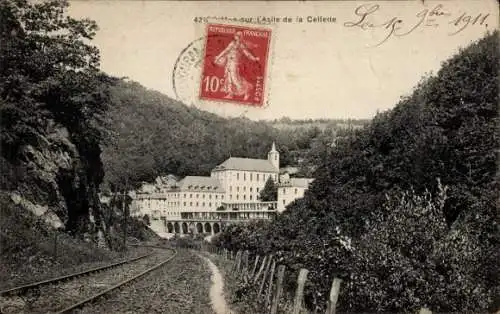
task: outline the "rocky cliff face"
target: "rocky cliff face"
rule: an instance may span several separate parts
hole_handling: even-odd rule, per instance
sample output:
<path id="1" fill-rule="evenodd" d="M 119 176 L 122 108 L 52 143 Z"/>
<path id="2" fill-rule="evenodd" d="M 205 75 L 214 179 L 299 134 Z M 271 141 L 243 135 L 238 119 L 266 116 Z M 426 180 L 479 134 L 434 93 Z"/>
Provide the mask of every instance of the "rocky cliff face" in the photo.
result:
<path id="1" fill-rule="evenodd" d="M 80 237 L 91 239 L 101 245 L 106 245 L 105 236 L 105 226 L 98 196 L 98 188 L 103 176 L 102 165 L 100 159 L 100 150 L 98 146 L 92 147 L 86 143 L 76 143 L 72 140 L 68 131 L 59 125 L 49 122 L 47 126 L 46 135 L 37 134 L 31 137 L 28 143 L 18 148 L 15 158 L 6 159 L 2 158 L 2 173 L 4 177 L 1 188 L 10 194 L 11 201 L 43 219 L 51 227 L 64 229 L 68 232 Z"/>

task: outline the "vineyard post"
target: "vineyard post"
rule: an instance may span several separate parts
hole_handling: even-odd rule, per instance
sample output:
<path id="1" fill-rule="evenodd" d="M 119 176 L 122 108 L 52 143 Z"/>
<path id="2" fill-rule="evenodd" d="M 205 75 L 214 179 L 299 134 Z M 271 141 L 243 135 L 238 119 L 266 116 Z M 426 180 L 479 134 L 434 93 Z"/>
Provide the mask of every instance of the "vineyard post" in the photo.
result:
<path id="1" fill-rule="evenodd" d="M 247 250 L 246 249 L 243 255 L 243 261 L 242 270 L 241 274 L 245 279 L 248 272 L 248 269 L 249 251 Z"/>
<path id="2" fill-rule="evenodd" d="M 271 271 L 268 284 L 266 296 L 266 307 L 268 306 L 271 300 L 272 292 L 272 288 L 273 284 L 274 274 L 276 263 L 276 261 L 273 261 L 271 268 Z"/>
<path id="3" fill-rule="evenodd" d="M 235 268 L 236 266 L 235 270 L 237 274 L 238 273 L 240 268 L 241 260 L 241 251 L 239 250 L 236 255 Z"/>
<path id="4" fill-rule="evenodd" d="M 262 279 L 261 283 L 260 283 L 258 292 L 257 297 L 259 298 L 263 290 L 267 277 L 272 261 L 272 258 L 270 254 L 266 264 Z"/>
<path id="5" fill-rule="evenodd" d="M 57 243 L 58 245 L 57 236 L 58 235 L 57 230 L 54 234 L 54 250 L 53 248 L 54 253 L 54 257 L 57 258 Z"/>
<path id="6" fill-rule="evenodd" d="M 338 278 L 334 278 L 331 288 L 328 302 L 327 303 L 327 309 L 326 314 L 335 314 L 336 310 L 336 304 L 338 299 L 340 287 L 342 280 Z"/>
<path id="7" fill-rule="evenodd" d="M 254 266 L 250 275 L 250 277 L 252 280 L 252 282 L 255 275 L 255 273 L 257 269 L 257 267 L 260 257 L 258 254 L 255 259 L 255 261 Z"/>
<path id="8" fill-rule="evenodd" d="M 261 264 L 259 269 L 258 271 L 255 275 L 254 279 L 254 283 L 257 282 L 257 281 L 261 274 L 266 264 L 267 260 L 267 256 L 264 256 L 264 257 Z"/>
<path id="9" fill-rule="evenodd" d="M 279 302 L 281 295 L 283 282 L 285 270 L 285 266 L 283 265 L 279 265 L 278 267 L 277 282 L 275 294 L 272 303 L 271 310 L 270 314 L 276 314 L 278 309 Z"/>
<path id="10" fill-rule="evenodd" d="M 294 301 L 293 314 L 299 314 L 302 307 L 302 303 L 304 290 L 304 286 L 307 279 L 307 275 L 309 271 L 306 269 L 302 268 L 299 273 L 297 281 L 297 287 L 295 296 Z"/>

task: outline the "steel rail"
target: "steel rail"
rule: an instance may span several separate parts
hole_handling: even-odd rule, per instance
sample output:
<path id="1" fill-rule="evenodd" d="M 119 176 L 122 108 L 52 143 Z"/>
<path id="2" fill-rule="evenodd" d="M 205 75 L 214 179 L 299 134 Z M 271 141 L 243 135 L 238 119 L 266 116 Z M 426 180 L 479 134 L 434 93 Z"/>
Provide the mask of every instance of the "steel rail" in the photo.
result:
<path id="1" fill-rule="evenodd" d="M 4 296 L 15 295 L 20 293 L 24 293 L 28 291 L 45 285 L 57 283 L 66 280 L 77 278 L 85 275 L 89 275 L 101 271 L 106 270 L 125 264 L 131 263 L 136 261 L 150 256 L 156 253 L 152 252 L 130 259 L 118 262 L 108 265 L 97 267 L 91 269 L 78 272 L 53 278 L 40 281 L 11 288 L 6 290 L 0 291 L 0 296 Z"/>
<path id="2" fill-rule="evenodd" d="M 177 254 L 177 250 L 172 248 L 168 248 L 156 246 L 153 246 L 157 248 L 172 250 L 174 254 L 162 262 L 138 274 L 107 289 L 90 297 L 72 305 L 58 312 L 56 312 L 57 314 L 70 313 L 75 310 L 81 308 L 87 304 L 91 303 L 96 300 L 101 298 L 110 293 L 127 285 L 149 273 L 159 268 L 172 260 Z"/>

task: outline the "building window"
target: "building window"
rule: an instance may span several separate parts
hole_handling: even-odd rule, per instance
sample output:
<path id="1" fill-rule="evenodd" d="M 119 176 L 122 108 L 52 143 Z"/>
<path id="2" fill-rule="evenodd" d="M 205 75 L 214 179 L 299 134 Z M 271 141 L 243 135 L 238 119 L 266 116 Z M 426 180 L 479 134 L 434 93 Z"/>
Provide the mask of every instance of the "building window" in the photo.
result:
<path id="1" fill-rule="evenodd" d="M 190 202 L 190 206 L 194 205 L 193 204 L 193 202 Z"/>
<path id="2" fill-rule="evenodd" d="M 239 180 L 239 173 L 236 173 L 236 179 Z"/>
<path id="3" fill-rule="evenodd" d="M 224 196 L 222 194 L 221 199 L 224 199 Z"/>
<path id="4" fill-rule="evenodd" d="M 250 186 L 250 192 L 254 191 L 253 190 L 252 186 L 251 188 Z"/>
<path id="5" fill-rule="evenodd" d="M 202 206 L 205 207 L 205 202 L 204 203 L 203 201 Z"/>
<path id="6" fill-rule="evenodd" d="M 253 175 L 254 174 L 250 173 L 250 181 L 254 180 L 253 179 Z"/>
<path id="7" fill-rule="evenodd" d="M 237 188 L 237 192 L 239 192 L 239 185 Z"/>
<path id="8" fill-rule="evenodd" d="M 212 199 L 212 195 L 210 193 L 209 198 L 210 199 Z"/>
<path id="9" fill-rule="evenodd" d="M 199 204 L 200 203 L 196 202 L 196 206 L 199 206 Z"/>
<path id="10" fill-rule="evenodd" d="M 249 196 L 250 200 L 252 200 L 252 195 Z"/>
<path id="11" fill-rule="evenodd" d="M 246 181 L 246 173 L 243 173 L 243 180 Z"/>
<path id="12" fill-rule="evenodd" d="M 196 194 L 196 198 L 199 198 L 199 194 Z"/>
<path id="13" fill-rule="evenodd" d="M 218 195 L 215 195 L 215 199 L 218 199 Z"/>
<path id="14" fill-rule="evenodd" d="M 232 195 L 230 193 L 229 198 L 231 201 L 232 199 Z"/>
<path id="15" fill-rule="evenodd" d="M 283 206 L 285 204 L 285 200 L 283 198 Z"/>
<path id="16" fill-rule="evenodd" d="M 295 189 L 295 194 L 299 193 L 298 192 L 298 189 L 296 187 Z"/>
<path id="17" fill-rule="evenodd" d="M 259 174 L 256 174 L 256 180 L 259 181 Z"/>
<path id="18" fill-rule="evenodd" d="M 212 206 L 210 201 L 209 203 L 209 207 L 211 207 Z"/>
<path id="19" fill-rule="evenodd" d="M 246 200 L 246 195 L 243 195 L 243 199 Z"/>
<path id="20" fill-rule="evenodd" d="M 237 193 L 236 197 L 237 201 L 239 199 L 239 195 Z"/>
<path id="21" fill-rule="evenodd" d="M 258 186 L 256 189 L 256 192 L 259 192 L 260 188 Z"/>
<path id="22" fill-rule="evenodd" d="M 192 198 L 192 194 L 191 193 L 189 197 Z"/>
<path id="23" fill-rule="evenodd" d="M 246 186 L 244 186 L 243 189 L 243 191 L 246 191 Z"/>
<path id="24" fill-rule="evenodd" d="M 186 192 L 185 194 L 184 192 L 184 198 L 188 197 L 187 196 Z"/>
<path id="25" fill-rule="evenodd" d="M 230 190 L 231 193 L 232 191 L 232 187 L 231 185 L 229 190 Z"/>
<path id="26" fill-rule="evenodd" d="M 202 196 L 203 200 L 205 198 L 205 194 L 203 194 Z"/>

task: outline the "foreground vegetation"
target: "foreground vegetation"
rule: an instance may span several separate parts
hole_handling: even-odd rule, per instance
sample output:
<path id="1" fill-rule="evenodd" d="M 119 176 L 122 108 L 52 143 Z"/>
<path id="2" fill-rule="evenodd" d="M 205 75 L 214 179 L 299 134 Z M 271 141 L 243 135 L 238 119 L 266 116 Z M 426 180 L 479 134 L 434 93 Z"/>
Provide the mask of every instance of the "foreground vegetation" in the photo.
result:
<path id="1" fill-rule="evenodd" d="M 497 310 L 500 306 L 497 266 L 499 238 L 496 203 L 498 184 L 496 162 L 498 143 L 498 33 L 494 32 L 444 63 L 437 75 L 424 78 L 410 95 L 401 99 L 394 109 L 378 115 L 369 126 L 337 140 L 334 147 L 325 147 L 325 157 L 314 174 L 316 179 L 304 198 L 290 205 L 286 211 L 274 221 L 229 227 L 214 240 L 217 245 L 233 250 L 247 250 L 260 255 L 273 253 L 294 274 L 288 277 L 295 279 L 300 267 L 310 270 L 305 292 L 305 303 L 310 310 L 323 309 L 333 276 L 344 280 L 338 303 L 339 311 L 360 312 L 404 312 L 426 307 L 437 312 L 476 312 Z M 288 293 L 293 293 L 293 282 L 285 284 Z"/>

